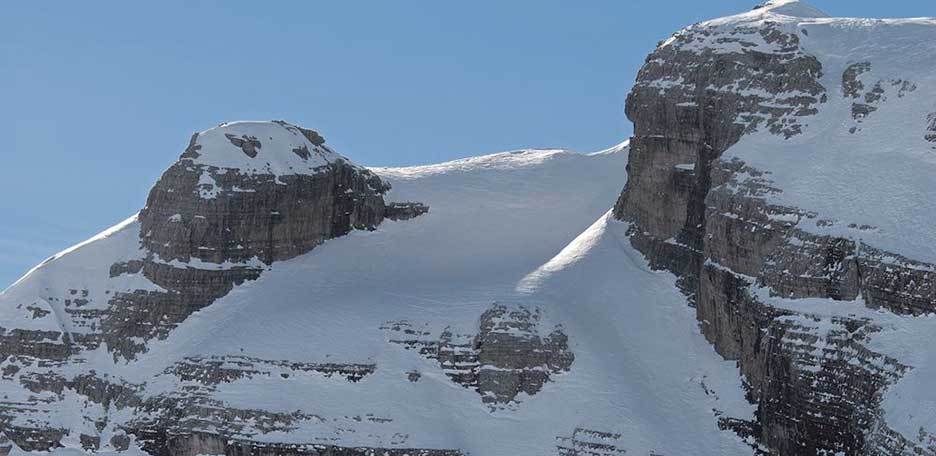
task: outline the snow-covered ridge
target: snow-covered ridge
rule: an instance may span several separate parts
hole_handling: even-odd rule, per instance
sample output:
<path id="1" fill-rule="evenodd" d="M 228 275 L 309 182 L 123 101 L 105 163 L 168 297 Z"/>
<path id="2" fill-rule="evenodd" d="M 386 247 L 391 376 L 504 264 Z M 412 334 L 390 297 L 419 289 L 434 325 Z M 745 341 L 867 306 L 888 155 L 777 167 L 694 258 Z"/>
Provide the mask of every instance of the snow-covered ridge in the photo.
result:
<path id="1" fill-rule="evenodd" d="M 0 296 L 12 289 L 35 273 L 43 268 L 47 265 L 75 252 L 93 243 L 104 240 L 111 237 L 115 234 L 125 230 L 132 226 L 136 226 L 138 215 L 135 214 L 115 225 L 108 228 L 86 240 L 65 249 L 51 256 L 27 272 L 16 281 L 5 289 L 0 290 Z"/>
<path id="2" fill-rule="evenodd" d="M 295 174 L 315 174 L 324 166 L 339 160 L 348 160 L 323 144 L 325 139 L 312 130 L 307 130 L 281 121 L 237 121 L 224 124 L 198 133 L 189 149 L 195 157 L 189 158 L 189 152 L 182 158 L 191 160 L 193 164 L 224 169 L 236 170 L 241 174 L 267 174 L 277 176 Z"/>
<path id="3" fill-rule="evenodd" d="M 755 9 L 761 11 L 795 17 L 808 18 L 829 17 L 826 13 L 812 6 L 798 0 L 770 0 L 762 6 Z"/>
<path id="4" fill-rule="evenodd" d="M 663 46 L 672 44 L 677 36 L 691 30 L 710 28 L 722 28 L 733 29 L 739 27 L 758 27 L 769 23 L 781 27 L 784 31 L 803 32 L 802 26 L 807 28 L 800 38 L 809 36 L 809 26 L 825 26 L 837 28 L 841 32 L 846 32 L 850 29 L 870 27 L 876 32 L 885 32 L 879 36 L 875 35 L 876 44 L 885 46 L 891 43 L 896 37 L 888 27 L 901 26 L 936 26 L 936 18 L 930 17 L 878 19 L 873 18 L 834 17 L 805 2 L 794 0 L 773 0 L 744 13 L 707 20 L 687 27 L 675 33 L 673 37 L 663 42 Z M 710 42 L 708 48 L 716 52 L 726 44 Z M 759 46 L 754 49 L 762 50 L 763 44 L 755 41 L 751 43 Z M 840 44 L 846 45 L 856 37 L 851 40 L 843 40 Z M 809 47 L 804 46 L 804 50 L 809 51 Z M 751 37 L 745 37 L 748 41 Z"/>
<path id="5" fill-rule="evenodd" d="M 469 172 L 483 170 L 519 170 L 536 167 L 552 161 L 575 160 L 583 156 L 595 156 L 625 153 L 629 145 L 629 139 L 610 147 L 596 152 L 583 154 L 564 149 L 523 149 L 457 159 L 436 164 L 420 165 L 405 167 L 371 167 L 370 169 L 382 176 L 397 179 L 408 179 L 424 176 L 462 172 Z"/>
<path id="6" fill-rule="evenodd" d="M 809 22 L 813 23 L 850 22 L 862 22 L 884 24 L 895 24 L 933 21 L 933 17 L 905 18 L 890 18 L 892 19 L 841 17 L 833 16 L 806 2 L 797 0 L 772 0 L 749 11 L 733 15 L 713 19 L 701 22 L 698 26 L 707 26 L 745 22 L 756 20 L 765 20 L 785 22 Z"/>
<path id="7" fill-rule="evenodd" d="M 468 172 L 481 169 L 502 170 L 527 168 L 540 165 L 547 161 L 577 154 L 563 149 L 523 149 L 479 156 L 458 159 L 437 164 L 423 165 L 408 167 L 376 167 L 371 169 L 380 175 L 396 178 L 401 178 L 457 172 Z"/>

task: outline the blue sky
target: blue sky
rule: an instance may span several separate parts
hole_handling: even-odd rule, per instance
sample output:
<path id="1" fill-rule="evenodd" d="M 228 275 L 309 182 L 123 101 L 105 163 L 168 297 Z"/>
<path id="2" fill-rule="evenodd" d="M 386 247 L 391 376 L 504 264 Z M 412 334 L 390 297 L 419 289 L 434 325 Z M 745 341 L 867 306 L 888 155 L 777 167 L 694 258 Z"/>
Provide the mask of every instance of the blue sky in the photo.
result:
<path id="1" fill-rule="evenodd" d="M 562 147 L 591 152 L 616 143 L 630 135 L 630 125 L 623 114 L 624 99 L 643 59 L 658 41 L 691 22 L 748 10 L 757 2 L 736 0 L 592 0 L 585 2 L 546 0 L 449 2 L 413 1 L 274 2 L 212 1 L 109 2 L 10 2 L 0 19 L 0 131 L 3 141 L 0 173 L 0 290 L 46 256 L 95 234 L 140 209 L 153 182 L 183 150 L 191 134 L 226 121 L 245 119 L 282 119 L 320 130 L 333 147 L 359 163 L 370 165 L 410 165 L 526 147 Z M 931 0 L 871 1 L 816 0 L 811 3 L 834 15 L 885 17 L 934 15 Z"/>

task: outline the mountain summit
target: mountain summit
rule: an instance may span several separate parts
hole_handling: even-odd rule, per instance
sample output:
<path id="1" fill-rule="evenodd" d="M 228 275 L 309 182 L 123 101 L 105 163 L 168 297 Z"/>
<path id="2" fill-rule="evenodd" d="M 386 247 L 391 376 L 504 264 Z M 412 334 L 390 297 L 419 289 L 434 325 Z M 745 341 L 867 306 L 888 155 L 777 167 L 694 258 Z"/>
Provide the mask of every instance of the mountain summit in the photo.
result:
<path id="1" fill-rule="evenodd" d="M 409 168 L 364 168 L 332 150 L 321 133 L 284 122 L 232 122 L 196 134 L 151 190 L 139 214 L 45 261 L 0 295 L 0 454 L 47 452 L 176 455 L 405 456 L 513 455 L 600 456 L 647 455 L 936 455 L 935 352 L 930 346 L 936 327 L 936 105 L 936 19 L 872 20 L 830 18 L 800 1 L 772 1 L 750 12 L 691 25 L 661 43 L 647 58 L 627 99 L 626 115 L 635 125 L 631 141 L 587 156 L 562 150 L 521 150 Z"/>
<path id="2" fill-rule="evenodd" d="M 819 18 L 830 17 L 826 13 L 804 2 L 797 0 L 771 0 L 764 4 L 755 8 L 755 10 L 768 11 L 772 13 L 803 18 Z"/>

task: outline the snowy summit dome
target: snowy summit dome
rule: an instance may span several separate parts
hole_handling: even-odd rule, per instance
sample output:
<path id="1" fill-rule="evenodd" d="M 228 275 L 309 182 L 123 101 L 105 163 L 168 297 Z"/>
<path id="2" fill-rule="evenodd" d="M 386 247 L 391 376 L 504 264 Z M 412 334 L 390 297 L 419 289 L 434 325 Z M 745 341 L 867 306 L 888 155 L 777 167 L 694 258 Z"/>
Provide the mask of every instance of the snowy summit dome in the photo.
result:
<path id="1" fill-rule="evenodd" d="M 265 174 L 278 175 L 301 174 L 316 174 L 322 167 L 339 160 L 347 160 L 323 144 L 325 140 L 318 132 L 293 125 L 283 121 L 239 121 L 221 124 L 217 127 L 196 134 L 182 158 L 191 160 L 194 164 L 225 169 L 232 169 L 244 174 Z"/>
<path id="2" fill-rule="evenodd" d="M 798 0 L 771 0 L 755 9 L 762 9 L 769 12 L 788 16 L 806 18 L 810 18 L 831 17 L 817 8 Z"/>

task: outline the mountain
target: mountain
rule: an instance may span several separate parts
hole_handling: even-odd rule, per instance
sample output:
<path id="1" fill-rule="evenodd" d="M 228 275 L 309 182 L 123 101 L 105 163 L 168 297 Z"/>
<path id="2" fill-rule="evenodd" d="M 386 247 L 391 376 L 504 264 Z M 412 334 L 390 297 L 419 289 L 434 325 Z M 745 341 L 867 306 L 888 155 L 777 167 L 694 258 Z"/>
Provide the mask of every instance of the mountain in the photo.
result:
<path id="1" fill-rule="evenodd" d="M 691 25 L 659 44 L 642 67 L 626 104 L 635 131 L 630 141 L 591 155 L 558 150 L 522 150 L 410 168 L 366 168 L 335 152 L 319 132 L 280 121 L 227 123 L 195 135 L 154 186 L 140 212 L 105 232 L 48 259 L 0 294 L 0 453 L 21 455 L 30 452 L 178 455 L 555 455 L 559 456 L 815 454 L 936 455 L 936 395 L 929 386 L 936 355 L 927 342 L 936 331 L 936 260 L 932 176 L 936 174 L 936 77 L 936 19 L 877 20 L 832 18 L 802 1 L 775 0 L 742 14 Z"/>

